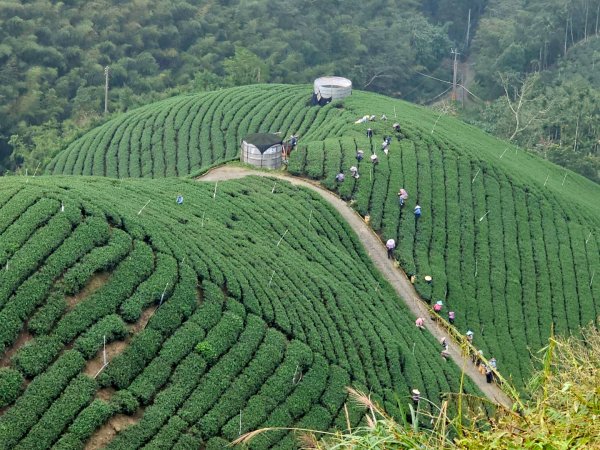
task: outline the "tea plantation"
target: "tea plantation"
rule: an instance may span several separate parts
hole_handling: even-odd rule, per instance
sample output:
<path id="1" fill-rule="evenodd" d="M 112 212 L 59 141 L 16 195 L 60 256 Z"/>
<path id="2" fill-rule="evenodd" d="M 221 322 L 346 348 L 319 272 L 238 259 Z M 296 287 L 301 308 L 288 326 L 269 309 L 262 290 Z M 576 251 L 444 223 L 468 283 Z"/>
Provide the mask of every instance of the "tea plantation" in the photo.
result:
<path id="1" fill-rule="evenodd" d="M 474 330 L 474 344 L 499 360 L 499 369 L 521 387 L 531 371 L 531 355 L 544 345 L 553 328 L 556 333 L 575 332 L 580 326 L 596 319 L 600 313 L 600 280 L 594 278 L 600 271 L 600 186 L 542 160 L 445 115 L 375 94 L 356 92 L 342 102 L 321 108 L 308 106 L 309 87 L 272 85 L 237 88 L 218 92 L 179 97 L 144 107 L 111 121 L 77 140 L 54 160 L 48 170 L 52 174 L 91 174 L 115 177 L 189 175 L 213 164 L 237 157 L 239 140 L 248 132 L 282 131 L 282 135 L 300 134 L 300 146 L 291 156 L 288 170 L 292 174 L 317 180 L 352 203 L 360 214 L 370 216 L 370 223 L 383 239 L 394 237 L 399 244 L 398 258 L 405 272 L 417 274 L 416 288 L 429 301 L 443 300 L 445 311 L 456 311 L 456 325 L 461 331 Z M 398 205 L 397 191 L 403 186 L 411 196 L 402 210 Z M 385 134 L 393 137 L 388 156 L 383 155 L 380 145 Z M 354 121 L 365 114 L 378 116 L 375 121 L 356 125 Z M 418 203 L 422 208 L 423 216 L 417 223 L 411 210 Z M 359 164 L 355 158 L 357 149 L 365 150 L 365 159 Z M 336 173 L 346 172 L 346 180 L 340 184 L 334 182 Z M 361 178 L 351 178 L 349 168 L 357 165 Z M 372 167 L 368 156 L 377 152 L 380 163 Z M 391 124 L 397 121 L 401 126 L 401 134 L 393 132 Z M 367 126 L 375 132 L 372 142 L 365 135 Z M 431 274 L 434 283 L 427 284 L 422 279 Z M 380 119 L 381 113 L 388 116 L 387 122 Z"/>
<path id="2" fill-rule="evenodd" d="M 398 414 L 398 399 L 406 406 L 410 388 L 418 386 L 426 397 L 438 401 L 440 393 L 460 390 L 460 370 L 439 357 L 439 344 L 427 333 L 414 333 L 414 319 L 371 263 L 355 235 L 332 208 L 312 192 L 280 181 L 273 192 L 273 180 L 255 177 L 215 184 L 174 179 L 148 180 L 58 177 L 0 178 L 0 366 L 0 449 L 140 448 L 221 449 L 240 434 L 263 426 L 346 427 L 346 385 L 361 387 Z M 296 448 L 294 435 L 279 431 L 256 438 L 251 448 Z M 352 426 L 361 420 L 364 410 L 348 407 Z M 105 337 L 108 366 L 103 367 Z M 175 202 L 176 195 L 183 195 L 183 205 Z M 465 391 L 476 393 L 469 382 Z"/>

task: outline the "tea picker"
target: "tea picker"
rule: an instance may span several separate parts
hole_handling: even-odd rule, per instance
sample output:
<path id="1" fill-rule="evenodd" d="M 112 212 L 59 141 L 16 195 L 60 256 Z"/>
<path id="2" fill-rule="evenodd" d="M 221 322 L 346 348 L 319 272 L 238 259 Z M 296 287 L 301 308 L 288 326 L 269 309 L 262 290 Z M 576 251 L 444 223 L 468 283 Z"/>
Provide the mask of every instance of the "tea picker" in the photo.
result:
<path id="1" fill-rule="evenodd" d="M 413 389 L 411 392 L 411 396 L 413 403 L 414 406 L 417 407 L 419 406 L 420 398 L 420 391 L 417 389 Z"/>
<path id="2" fill-rule="evenodd" d="M 393 255 L 396 244 L 394 239 L 390 238 L 391 239 L 388 239 L 386 243 L 387 253 L 388 259 L 393 259 Z"/>
<path id="3" fill-rule="evenodd" d="M 399 205 L 400 206 L 402 207 L 407 199 L 408 199 L 408 195 L 407 191 L 403 188 L 402 187 L 398 193 L 398 197 Z"/>
<path id="4" fill-rule="evenodd" d="M 419 219 L 421 216 L 421 209 L 420 205 L 417 204 L 414 209 L 414 211 L 415 219 Z"/>

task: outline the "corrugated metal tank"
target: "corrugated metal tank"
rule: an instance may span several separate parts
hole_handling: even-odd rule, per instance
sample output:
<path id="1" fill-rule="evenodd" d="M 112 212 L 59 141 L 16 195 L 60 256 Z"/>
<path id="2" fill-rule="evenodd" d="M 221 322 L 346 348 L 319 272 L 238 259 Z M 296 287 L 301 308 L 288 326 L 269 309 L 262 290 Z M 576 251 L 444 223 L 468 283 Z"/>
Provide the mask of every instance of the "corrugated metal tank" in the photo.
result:
<path id="1" fill-rule="evenodd" d="M 280 168 L 282 164 L 282 156 L 283 144 L 277 144 L 270 147 L 262 153 L 256 146 L 244 140 L 241 147 L 241 161 L 258 167 L 272 169 Z"/>
<path id="2" fill-rule="evenodd" d="M 341 99 L 352 94 L 352 82 L 348 79 L 336 76 L 328 76 L 319 78 L 314 81 L 314 93 L 324 98 Z"/>

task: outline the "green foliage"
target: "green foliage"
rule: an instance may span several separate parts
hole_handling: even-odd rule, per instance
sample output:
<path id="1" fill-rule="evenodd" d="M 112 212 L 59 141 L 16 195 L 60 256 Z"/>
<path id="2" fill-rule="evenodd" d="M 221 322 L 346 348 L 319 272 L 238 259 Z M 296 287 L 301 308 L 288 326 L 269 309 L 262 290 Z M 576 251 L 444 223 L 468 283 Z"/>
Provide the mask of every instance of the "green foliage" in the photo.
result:
<path id="1" fill-rule="evenodd" d="M 22 390 L 23 378 L 21 374 L 16 370 L 9 368 L 0 368 L 0 407 L 4 407 L 12 403 L 20 394 Z"/>
<path id="2" fill-rule="evenodd" d="M 344 108 L 306 106 L 310 88 L 259 85 L 175 98 L 131 112 L 82 138 L 53 161 L 55 173 L 107 174 L 119 179 L 47 177 L 0 179 L 0 266 L 10 263 L 0 282 L 0 316 L 6 318 L 5 347 L 13 344 L 26 323 L 35 323 L 35 341 L 16 353 L 14 364 L 29 376 L 38 375 L 0 419 L 0 435 L 9 447 L 34 439 L 48 446 L 79 447 L 114 414 L 134 415 L 137 422 L 115 435 L 108 448 L 191 448 L 237 438 L 243 432 L 266 426 L 346 427 L 343 405 L 348 401 L 344 387 L 351 383 L 363 386 L 384 405 L 406 402 L 408 389 L 414 385 L 435 402 L 442 392 L 459 390 L 459 370 L 450 362 L 439 365 L 439 345 L 427 333 L 414 333 L 414 320 L 375 269 L 346 222 L 315 194 L 273 179 L 253 177 L 219 183 L 216 195 L 214 184 L 175 179 L 237 155 L 239 137 L 253 130 L 301 134 L 300 146 L 291 154 L 290 173 L 312 177 L 354 204 L 358 212 L 371 215 L 371 226 L 385 238 L 392 236 L 399 242 L 398 258 L 403 269 L 417 274 L 416 288 L 425 299 L 443 299 L 446 307 L 456 310 L 458 330 L 475 329 L 475 345 L 499 359 L 500 370 L 519 382 L 530 372 L 529 348 L 540 348 L 552 322 L 560 333 L 573 331 L 596 315 L 598 292 L 589 279 L 600 263 L 597 237 L 588 233 L 598 224 L 597 187 L 571 173 L 562 187 L 562 170 L 509 147 L 504 144 L 455 120 L 379 96 L 357 92 L 344 100 Z M 94 389 L 99 400 L 69 391 L 86 363 L 84 358 L 96 356 L 103 338 L 123 340 L 127 328 L 133 337 L 117 344 Z M 385 134 L 391 134 L 391 120 L 371 122 L 376 137 L 371 144 L 356 118 L 369 113 L 396 115 L 403 130 L 374 168 L 367 159 Z M 293 436 L 283 431 L 256 440 L 252 448 L 294 447 Z M 70 354 L 78 354 L 78 366 L 66 376 L 54 370 Z M 358 164 L 361 178 L 335 183 L 335 174 Z M 44 396 L 33 396 L 32 385 L 55 379 Z M 398 208 L 397 191 L 404 186 L 411 195 L 403 210 Z M 350 408 L 349 419 L 354 428 L 361 420 L 363 410 Z M 424 216 L 416 222 L 411 210 L 418 201 Z M 354 155 L 360 147 L 368 156 L 359 164 Z M 56 419 L 57 402 L 69 413 Z M 32 414 L 21 420 L 24 402 Z M 182 206 L 174 202 L 179 192 L 186 199 Z M 424 273 L 433 275 L 433 284 L 423 282 Z M 92 372 L 98 357 L 84 370 Z M 157 178 L 136 181 L 128 176 Z M 94 274 L 106 272 L 99 283 Z"/>
<path id="3" fill-rule="evenodd" d="M 318 74 L 337 72 L 348 75 L 359 85 L 388 92 L 405 92 L 419 77 L 413 70 L 434 70 L 440 66 L 450 44 L 447 27 L 436 25 L 451 21 L 443 7 L 425 6 L 406 0 L 394 3 L 348 0 L 344 4 L 331 2 L 326 5 L 330 13 L 326 18 L 315 4 L 289 1 L 248 3 L 239 0 L 203 5 L 194 0 L 179 0 L 166 4 L 153 0 L 142 4 L 102 0 L 97 3 L 67 2 L 56 4 L 36 0 L 27 3 L 11 4 L 0 11 L 1 114 L 0 135 L 9 137 L 13 155 L 0 169 L 21 167 L 33 173 L 39 162 L 43 168 L 48 159 L 80 130 L 99 122 L 104 106 L 104 67 L 109 66 L 108 112 L 121 112 L 146 103 L 194 88 L 204 90 L 260 82 L 308 82 Z M 466 6 L 450 8 L 455 15 L 452 34 L 463 36 Z M 431 91 L 431 86 L 409 91 L 416 98 Z M 474 17 L 480 13 L 474 8 Z"/>
<path id="4" fill-rule="evenodd" d="M 413 336 L 411 320 L 335 212 L 311 193 L 282 182 L 272 194 L 272 179 L 251 179 L 219 183 L 217 199 L 212 197 L 214 186 L 182 180 L 102 180 L 95 178 L 36 177 L 24 185 L 10 178 L 0 179 L 0 233 L 20 243 L 17 247 L 1 238 L 2 255 L 16 271 L 2 280 L 18 291 L 21 284 L 38 282 L 37 273 L 49 273 L 38 305 L 19 314 L 20 331 L 29 317 L 36 317 L 36 338 L 16 352 L 13 364 L 34 379 L 0 419 L 0 433 L 7 446 L 27 445 L 78 449 L 115 414 L 135 415 L 137 423 L 118 433 L 108 446 L 112 448 L 155 447 L 184 448 L 219 437 L 234 439 L 239 433 L 239 415 L 242 410 L 244 432 L 263 425 L 300 423 L 306 414 L 325 429 L 333 425 L 346 398 L 344 385 L 349 379 L 372 380 L 373 389 L 392 402 L 395 382 L 404 390 L 415 378 L 428 377 L 423 389 L 434 397 L 457 378 L 457 368 L 451 364 L 422 372 L 416 364 L 408 370 L 398 364 L 386 365 L 386 361 L 398 358 L 397 346 L 415 346 L 433 359 L 437 354 L 437 344 L 425 335 Z M 49 238 L 42 230 L 56 217 L 64 219 L 66 237 L 53 241 L 54 251 L 37 261 L 36 266 L 13 266 L 14 259 L 37 239 Z M 104 335 L 107 339 L 109 363 L 93 381 L 79 373 L 97 374 Z M 8 295 L 4 307 L 20 312 L 21 297 Z M 77 354 L 77 364 L 64 374 L 55 367 Z M 44 216 L 26 225 L 18 220 L 28 210 Z M 273 268 L 293 265 L 301 270 L 278 272 L 269 285 Z M 173 194 L 179 192 L 187 199 L 183 206 L 175 204 Z M 194 350 L 200 342 L 212 350 L 211 354 Z M 275 245 L 285 229 L 290 229 L 280 246 Z M 25 226 L 26 233 L 11 227 L 13 223 Z M 269 120 L 288 120 L 282 112 Z M 99 280 L 93 276 L 100 271 L 107 271 Z M 336 110 L 327 107 L 323 112 L 334 115 Z M 77 296 L 64 296 L 66 287 Z M 35 393 L 43 381 L 44 394 Z M 76 238 L 80 245 L 68 251 Z M 138 214 L 150 197 L 152 201 Z M 327 119 L 315 116 L 322 124 Z"/>
<path id="5" fill-rule="evenodd" d="M 216 351 L 208 341 L 202 341 L 195 346 L 195 351 L 201 355 L 208 363 L 212 363 L 216 360 L 218 356 Z"/>

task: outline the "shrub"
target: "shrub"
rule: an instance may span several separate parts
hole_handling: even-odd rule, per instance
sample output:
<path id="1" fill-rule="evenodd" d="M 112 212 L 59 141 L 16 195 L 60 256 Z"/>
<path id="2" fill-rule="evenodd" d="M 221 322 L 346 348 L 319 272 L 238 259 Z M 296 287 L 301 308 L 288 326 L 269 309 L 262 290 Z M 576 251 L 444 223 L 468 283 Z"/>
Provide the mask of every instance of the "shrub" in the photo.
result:
<path id="1" fill-rule="evenodd" d="M 19 396 L 23 389 L 23 377 L 18 371 L 8 368 L 0 368 L 0 409 L 12 403 Z"/>

